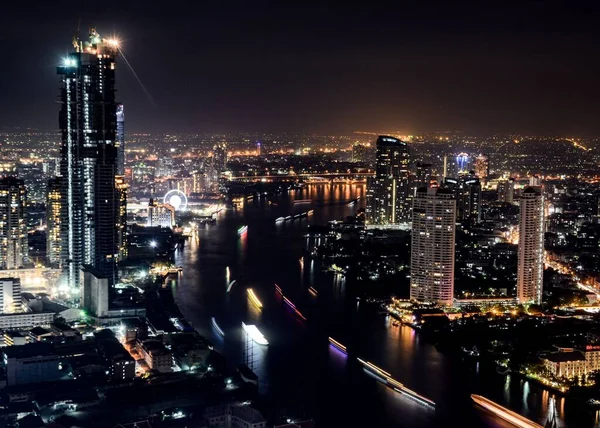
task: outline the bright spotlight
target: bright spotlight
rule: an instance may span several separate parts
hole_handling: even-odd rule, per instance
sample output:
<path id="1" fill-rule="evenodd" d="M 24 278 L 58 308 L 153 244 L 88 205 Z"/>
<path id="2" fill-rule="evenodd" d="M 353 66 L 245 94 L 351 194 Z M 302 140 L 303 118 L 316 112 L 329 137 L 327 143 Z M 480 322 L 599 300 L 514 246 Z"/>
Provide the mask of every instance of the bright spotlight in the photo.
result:
<path id="1" fill-rule="evenodd" d="M 115 47 L 119 47 L 120 43 L 120 41 L 119 40 L 115 38 L 110 38 L 112 39 L 107 39 L 107 43 L 111 46 Z"/>
<path id="2" fill-rule="evenodd" d="M 156 248 L 157 246 L 157 242 L 154 240 L 150 242 L 150 245 L 152 248 Z"/>

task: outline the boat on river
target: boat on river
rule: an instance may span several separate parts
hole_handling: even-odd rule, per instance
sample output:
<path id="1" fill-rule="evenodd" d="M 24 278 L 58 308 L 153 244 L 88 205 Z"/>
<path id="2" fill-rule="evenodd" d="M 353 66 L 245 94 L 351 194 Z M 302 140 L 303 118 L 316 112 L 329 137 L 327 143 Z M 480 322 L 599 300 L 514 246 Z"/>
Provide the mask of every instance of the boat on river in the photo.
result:
<path id="1" fill-rule="evenodd" d="M 218 332 L 220 336 L 224 337 L 225 335 L 224 331 L 223 331 L 217 323 L 215 317 L 212 317 L 211 320 L 212 325 L 214 329 Z"/>
<path id="2" fill-rule="evenodd" d="M 237 366 L 238 374 L 239 372 L 241 378 L 244 382 L 249 383 L 256 385 L 258 385 L 258 376 L 245 364 L 241 364 Z"/>
<path id="3" fill-rule="evenodd" d="M 471 397 L 473 401 L 481 407 L 513 425 L 520 428 L 543 428 L 543 426 L 520 415 L 480 395 L 472 394 Z"/>

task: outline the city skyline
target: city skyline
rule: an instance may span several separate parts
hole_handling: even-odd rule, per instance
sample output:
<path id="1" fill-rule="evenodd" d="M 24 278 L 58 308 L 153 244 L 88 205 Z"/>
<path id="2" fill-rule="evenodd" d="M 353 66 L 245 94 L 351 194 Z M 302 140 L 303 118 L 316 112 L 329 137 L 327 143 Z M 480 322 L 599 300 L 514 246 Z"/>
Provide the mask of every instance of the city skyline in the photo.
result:
<path id="1" fill-rule="evenodd" d="M 562 7 L 561 3 L 483 6 L 468 4 L 433 7 L 418 4 L 376 5 L 342 8 L 325 3 L 317 5 L 220 4 L 186 5 L 185 15 L 176 7 L 168 9 L 108 2 L 70 7 L 67 1 L 23 11 L 23 5 L 10 4 L 1 19 L 0 43 L 10 46 L 8 62 L 23 65 L 18 72 L 13 66 L 0 71 L 0 78 L 8 84 L 0 107 L 1 129 L 17 126 L 53 130 L 56 92 L 52 70 L 66 53 L 63 41 L 94 26 L 100 33 L 121 38 L 123 51 L 144 87 L 125 65 L 118 71 L 121 84 L 118 101 L 127 105 L 129 130 L 140 132 L 229 132 L 240 131 L 343 132 L 398 129 L 408 134 L 429 131 L 458 131 L 485 134 L 504 132 L 568 135 L 598 135 L 595 71 L 598 59 L 583 54 L 597 44 L 598 31 L 593 24 L 593 10 Z M 24 31 L 17 17 L 25 14 L 37 31 Z M 28 82 L 26 103 L 23 82 Z M 152 62 L 159 51 L 161 60 Z"/>
<path id="2" fill-rule="evenodd" d="M 9 82 L 0 103 L 0 419 L 7 426 L 184 426 L 269 428 L 331 426 L 405 427 L 494 426 L 502 420 L 521 427 L 596 426 L 600 415 L 600 139 L 574 136 L 597 132 L 596 56 L 589 54 L 600 37 L 591 9 L 565 8 L 561 3 L 485 4 L 330 4 L 250 2 L 174 2 L 160 7 L 139 1 L 71 4 L 60 0 L 34 8 L 11 4 L 0 18 L 0 43 L 7 42 L 8 66 L 0 69 L 0 81 Z M 52 120 L 50 131 L 23 131 L 26 121 L 44 128 Z M 493 134 L 504 127 L 519 133 Z M 543 137 L 558 132 L 570 137 Z"/>

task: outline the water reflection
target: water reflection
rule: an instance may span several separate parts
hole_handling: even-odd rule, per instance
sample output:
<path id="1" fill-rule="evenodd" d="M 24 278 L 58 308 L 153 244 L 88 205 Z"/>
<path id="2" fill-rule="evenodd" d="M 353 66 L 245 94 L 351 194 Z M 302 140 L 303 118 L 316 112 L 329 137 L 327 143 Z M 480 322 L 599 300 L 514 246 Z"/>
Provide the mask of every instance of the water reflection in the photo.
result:
<path id="1" fill-rule="evenodd" d="M 465 367 L 463 363 L 441 353 L 409 327 L 392 325 L 390 320 L 367 305 L 346 298 L 346 278 L 342 275 L 322 271 L 319 261 L 308 257 L 304 250 L 324 242 L 323 238 L 305 239 L 306 224 L 322 224 L 354 214 L 361 204 L 347 205 L 348 200 L 364 196 L 364 186 L 329 184 L 308 187 L 282 196 L 269 206 L 263 199 L 245 202 L 242 209 L 221 211 L 215 224 L 200 228 L 188 241 L 184 250 L 175 252 L 176 264 L 185 267 L 174 297 L 184 315 L 200 333 L 210 338 L 232 367 L 250 356 L 259 380 L 261 391 L 290 411 L 298 411 L 317 418 L 320 426 L 388 426 L 392 427 L 439 426 L 450 423 L 465 426 L 504 426 L 495 419 L 475 409 L 469 397 L 470 393 L 478 393 L 522 413 L 535 420 L 543 419 L 548 413 L 548 392 L 529 382 L 523 383 L 516 377 L 503 378 L 482 364 Z M 372 361 L 391 373 L 395 379 L 438 403 L 434 423 L 430 412 L 365 375 L 353 359 L 357 356 Z M 249 348 L 241 328 L 241 321 L 256 324 L 270 344 L 266 347 L 254 344 Z M 274 290 L 273 282 L 277 283 L 308 319 L 305 323 L 285 306 Z M 314 208 L 314 214 L 306 219 L 275 224 L 275 218 L 303 212 Z M 332 336 L 348 346 L 349 356 L 344 355 L 327 345 L 327 336 Z M 252 287 L 264 306 L 261 311 L 248 301 L 246 287 Z M 212 329 L 210 321 L 213 315 L 227 335 L 223 339 Z M 556 398 L 557 416 L 564 416 L 564 398 Z M 290 199 L 310 199 L 318 201 L 312 205 L 293 204 Z M 238 227 L 247 223 L 249 228 L 245 237 L 237 235 Z M 222 284 L 238 281 L 228 294 Z M 318 291 L 318 296 L 307 293 L 310 285 Z"/>

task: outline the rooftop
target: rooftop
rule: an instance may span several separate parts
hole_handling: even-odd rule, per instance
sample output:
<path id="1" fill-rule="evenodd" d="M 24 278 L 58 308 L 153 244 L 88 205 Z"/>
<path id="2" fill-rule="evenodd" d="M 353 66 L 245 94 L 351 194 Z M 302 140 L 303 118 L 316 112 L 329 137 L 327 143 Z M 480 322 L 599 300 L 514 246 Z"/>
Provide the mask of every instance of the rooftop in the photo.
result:
<path id="1" fill-rule="evenodd" d="M 570 352 L 560 352 L 548 354 L 543 358 L 556 363 L 575 361 L 585 361 L 585 357 L 581 353 L 577 351 L 572 351 Z"/>
<path id="2" fill-rule="evenodd" d="M 29 358 L 39 356 L 48 356 L 55 355 L 55 349 L 53 344 L 44 342 L 40 342 L 36 343 L 28 344 L 24 345 L 12 346 L 3 349 L 2 352 L 9 358 Z"/>

